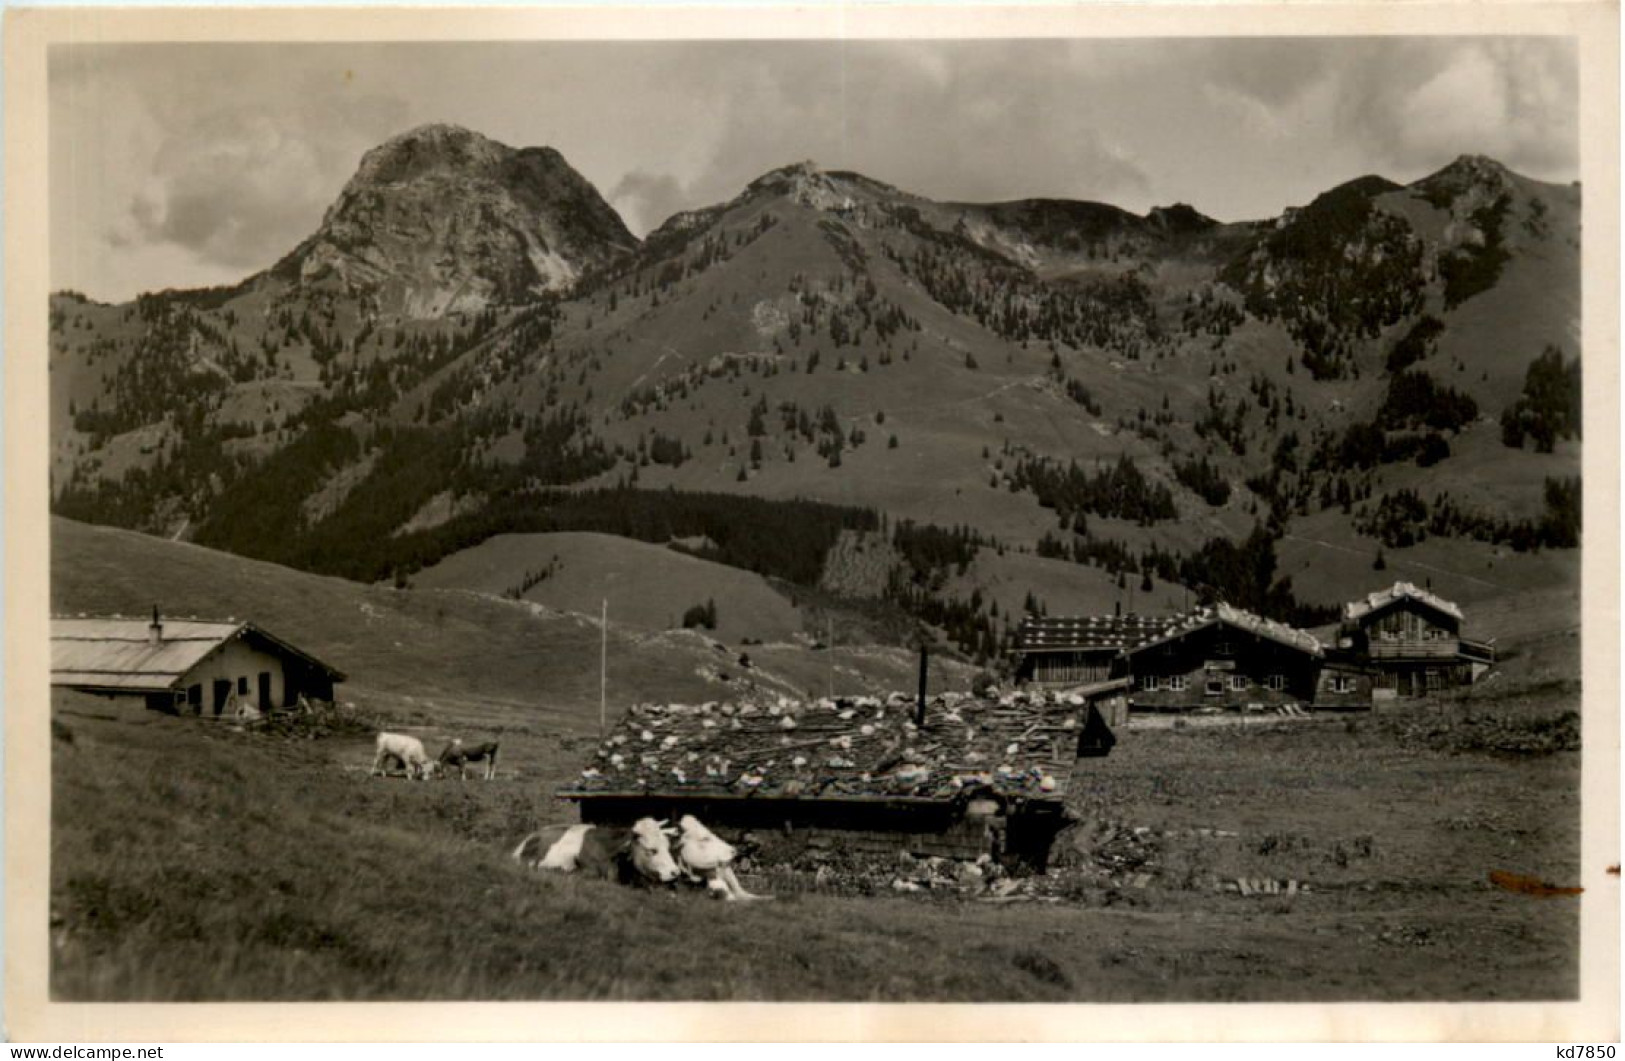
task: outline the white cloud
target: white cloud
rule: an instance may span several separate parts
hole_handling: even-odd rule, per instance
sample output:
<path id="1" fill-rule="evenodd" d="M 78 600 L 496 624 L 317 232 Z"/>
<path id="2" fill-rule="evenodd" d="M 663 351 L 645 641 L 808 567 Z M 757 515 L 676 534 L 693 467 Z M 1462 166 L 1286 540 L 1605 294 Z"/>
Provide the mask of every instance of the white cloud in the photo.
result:
<path id="1" fill-rule="evenodd" d="M 680 181 L 668 174 L 652 174 L 640 170 L 626 174 L 605 197 L 636 236 L 642 237 L 690 203 L 690 197 Z"/>
<path id="2" fill-rule="evenodd" d="M 287 252 L 314 227 L 367 148 L 422 121 L 453 120 L 516 146 L 553 145 L 619 209 L 635 231 L 646 231 L 676 211 L 727 200 L 768 169 L 809 158 L 940 199 L 995 200 L 1043 196 L 1100 199 L 1138 210 L 1179 199 L 1219 218 L 1262 217 L 1365 172 L 1410 180 L 1464 152 L 1485 152 L 1530 175 L 1567 180 L 1577 167 L 1577 58 L 1573 41 L 1539 38 L 1226 39 L 1202 40 L 830 41 L 532 44 L 85 46 L 51 54 L 52 283 L 120 299 L 146 287 L 235 280 Z"/>

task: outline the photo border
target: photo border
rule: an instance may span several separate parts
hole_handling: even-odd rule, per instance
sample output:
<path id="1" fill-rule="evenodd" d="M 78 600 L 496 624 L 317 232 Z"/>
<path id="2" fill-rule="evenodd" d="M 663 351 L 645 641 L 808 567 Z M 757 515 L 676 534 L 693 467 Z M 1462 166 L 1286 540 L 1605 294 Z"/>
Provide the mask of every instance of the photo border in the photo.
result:
<path id="1" fill-rule="evenodd" d="M 4 496 L 5 1018 L 12 1041 L 892 1041 L 1047 1040 L 1060 1041 L 1599 1041 L 1619 1039 L 1619 323 L 1619 12 L 1600 2 L 1533 4 L 1493 1 L 1441 4 L 1079 4 L 1067 6 L 904 6 L 848 4 L 801 7 L 307 8 L 295 9 L 11 8 L 5 18 Z M 618 40 L 1301 36 L 1555 35 L 1576 37 L 1580 60 L 1584 416 L 1593 433 L 1583 448 L 1585 496 L 1581 644 L 1583 664 L 1581 999 L 1570 1003 L 1015 1005 L 732 1003 L 52 1003 L 47 997 L 50 822 L 49 541 L 46 420 L 49 277 L 46 60 L 50 44 L 96 42 Z"/>

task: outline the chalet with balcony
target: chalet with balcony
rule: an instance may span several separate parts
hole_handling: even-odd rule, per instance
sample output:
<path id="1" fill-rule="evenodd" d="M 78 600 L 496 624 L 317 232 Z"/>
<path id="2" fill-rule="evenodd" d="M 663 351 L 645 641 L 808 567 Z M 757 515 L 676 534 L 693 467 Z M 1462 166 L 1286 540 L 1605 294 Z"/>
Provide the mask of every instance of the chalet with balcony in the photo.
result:
<path id="1" fill-rule="evenodd" d="M 1495 662 L 1494 644 L 1462 637 L 1463 613 L 1457 605 L 1406 582 L 1397 582 L 1391 587 L 1345 605 L 1338 640 L 1339 650 L 1351 658 L 1364 660 L 1373 672 L 1377 696 L 1417 697 L 1472 683 Z"/>

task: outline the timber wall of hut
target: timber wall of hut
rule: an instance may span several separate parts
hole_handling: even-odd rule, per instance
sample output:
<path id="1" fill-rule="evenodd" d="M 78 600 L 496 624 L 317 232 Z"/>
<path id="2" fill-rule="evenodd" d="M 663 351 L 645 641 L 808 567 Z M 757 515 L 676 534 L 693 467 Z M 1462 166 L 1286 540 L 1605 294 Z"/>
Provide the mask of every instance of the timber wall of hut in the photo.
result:
<path id="1" fill-rule="evenodd" d="M 775 858 L 807 848 L 890 856 L 901 851 L 919 857 L 938 856 L 973 860 L 984 854 L 998 854 L 1021 860 L 1041 869 L 1047 864 L 1049 849 L 1064 820 L 1059 805 L 1035 802 L 1008 817 L 968 818 L 960 805 L 949 800 L 900 804 L 877 799 L 872 803 L 779 799 L 712 799 L 650 795 L 581 799 L 580 817 L 587 824 L 625 826 L 644 816 L 674 822 L 689 813 L 726 839 L 735 840 L 748 831 Z"/>
<path id="2" fill-rule="evenodd" d="M 1135 688 L 1129 693 L 1133 709 L 1141 711 L 1180 711 L 1206 707 L 1242 708 L 1251 704 L 1275 706 L 1287 703 L 1310 704 L 1314 699 L 1320 662 L 1309 654 L 1249 633 L 1216 624 L 1159 645 L 1139 650 L 1130 659 Z M 1271 688 L 1271 678 L 1279 675 L 1281 688 Z"/>

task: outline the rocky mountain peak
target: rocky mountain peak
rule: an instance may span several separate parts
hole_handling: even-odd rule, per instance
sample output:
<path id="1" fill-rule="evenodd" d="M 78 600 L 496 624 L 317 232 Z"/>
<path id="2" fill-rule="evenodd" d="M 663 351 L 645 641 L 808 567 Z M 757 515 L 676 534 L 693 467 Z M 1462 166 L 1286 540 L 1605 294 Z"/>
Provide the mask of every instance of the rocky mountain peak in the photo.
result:
<path id="1" fill-rule="evenodd" d="M 1171 235 L 1200 232 L 1214 227 L 1219 223 L 1212 218 L 1202 214 L 1189 204 L 1183 203 L 1176 203 L 1169 206 L 1152 208 L 1146 216 L 1147 223 L 1154 228 Z"/>
<path id="2" fill-rule="evenodd" d="M 432 172 L 473 172 L 491 170 L 513 156 L 514 150 L 473 131 L 451 124 L 438 123 L 422 125 L 394 137 L 366 153 L 350 185 L 375 185 L 405 182 Z"/>
<path id="3" fill-rule="evenodd" d="M 1464 197 L 1472 201 L 1474 207 L 1483 201 L 1491 200 L 1511 190 L 1514 183 L 1512 173 L 1502 164 L 1486 156 L 1463 154 L 1442 169 L 1416 182 L 1411 186 L 1437 206 L 1448 207 Z"/>
<path id="4" fill-rule="evenodd" d="M 1477 154 L 1461 154 L 1440 173 L 1452 173 L 1478 179 L 1495 181 L 1505 179 L 1510 172 L 1505 165 L 1490 157 Z"/>
<path id="5" fill-rule="evenodd" d="M 781 196 L 801 205 L 820 210 L 850 209 L 854 204 L 855 181 L 864 180 L 856 174 L 839 175 L 824 170 L 815 162 L 807 160 L 773 170 L 754 181 L 747 187 L 746 196 L 754 196 L 766 194 Z"/>
<path id="6" fill-rule="evenodd" d="M 568 289 L 581 274 L 633 250 L 637 242 L 602 196 L 551 147 L 516 149 L 456 125 L 431 123 L 403 133 L 368 152 L 315 233 L 273 270 L 306 289 L 325 290 L 358 300 L 371 312 L 422 318 L 525 301 L 544 293 Z"/>

